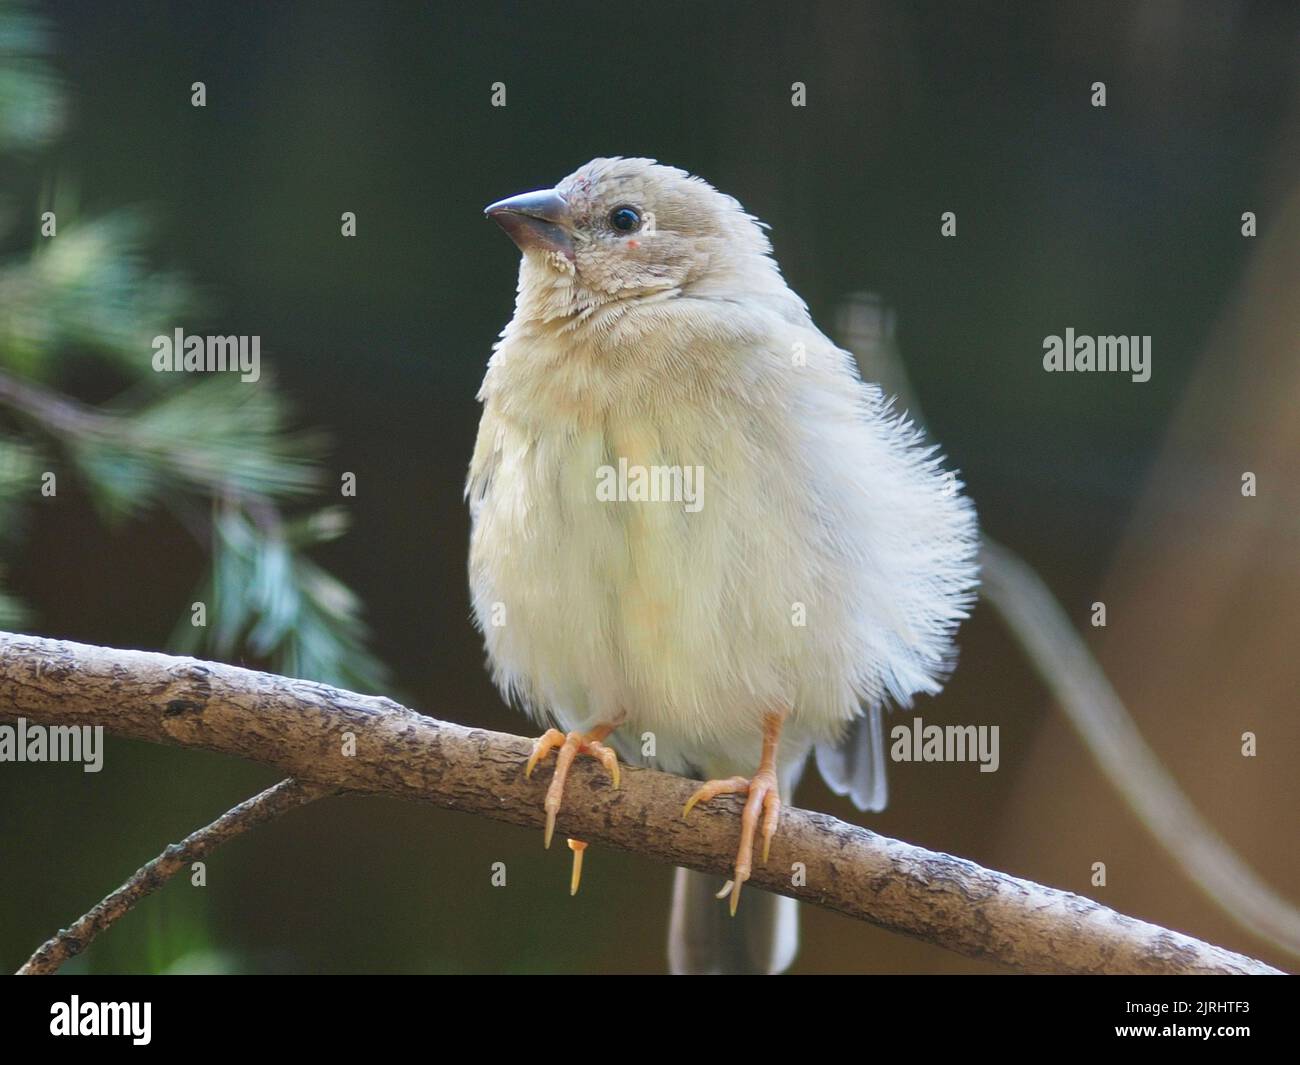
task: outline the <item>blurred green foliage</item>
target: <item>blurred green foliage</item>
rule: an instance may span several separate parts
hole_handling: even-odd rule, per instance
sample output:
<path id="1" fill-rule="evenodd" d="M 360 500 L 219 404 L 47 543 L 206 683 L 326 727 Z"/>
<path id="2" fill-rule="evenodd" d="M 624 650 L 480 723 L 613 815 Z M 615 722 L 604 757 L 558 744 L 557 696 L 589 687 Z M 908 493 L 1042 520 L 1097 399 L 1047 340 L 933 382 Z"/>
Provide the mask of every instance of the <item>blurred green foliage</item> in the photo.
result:
<path id="1" fill-rule="evenodd" d="M 50 47 L 50 36 L 43 22 L 27 11 L 6 0 L 0 6 L 0 145 L 14 150 L 41 147 L 53 141 L 59 131 L 63 116 L 63 99 L 56 80 L 44 61 Z"/>
<path id="2" fill-rule="evenodd" d="M 163 507 L 173 512 L 208 551 L 212 563 L 195 596 L 207 614 L 199 625 L 188 606 L 175 628 L 171 646 L 186 653 L 231 658 L 247 655 L 281 673 L 375 692 L 385 687 L 385 668 L 366 646 L 367 634 L 357 596 L 308 557 L 312 549 L 344 533 L 348 515 L 338 506 L 291 516 L 283 510 L 320 490 L 324 435 L 292 429 L 292 414 L 269 374 L 247 383 L 234 374 L 192 377 L 152 372 L 152 337 L 170 334 L 204 304 L 183 275 L 151 268 L 146 252 L 149 226 L 143 211 L 123 209 L 99 218 L 82 218 L 66 194 L 47 206 L 28 246 L 0 262 L 0 560 L 12 555 L 24 535 L 24 511 L 44 498 L 48 471 L 91 495 L 107 536 L 127 520 Z M 23 7 L 0 0 L 0 153 L 40 153 L 56 141 L 64 108 L 58 82 L 44 60 L 49 41 L 43 24 Z M 61 390 L 73 355 L 104 361 L 120 383 L 118 394 L 108 402 L 89 404 Z M 0 627 L 40 624 L 32 611 L 4 588 L 0 564 Z"/>

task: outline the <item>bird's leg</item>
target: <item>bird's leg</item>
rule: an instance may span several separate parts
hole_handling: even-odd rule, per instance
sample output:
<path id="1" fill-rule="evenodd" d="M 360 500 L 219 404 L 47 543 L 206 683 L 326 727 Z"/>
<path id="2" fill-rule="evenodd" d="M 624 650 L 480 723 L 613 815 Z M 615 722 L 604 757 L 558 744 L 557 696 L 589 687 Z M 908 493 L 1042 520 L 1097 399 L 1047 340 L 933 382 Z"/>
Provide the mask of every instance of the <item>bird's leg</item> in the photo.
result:
<path id="1" fill-rule="evenodd" d="M 558 749 L 555 771 L 544 801 L 544 808 L 546 812 L 545 845 L 549 849 L 569 769 L 577 754 L 587 754 L 599 760 L 612 777 L 613 788 L 618 789 L 620 782 L 619 765 L 614 750 L 601 742 L 618 726 L 614 724 L 599 724 L 588 732 L 570 732 L 566 735 L 555 728 L 550 729 L 536 740 L 525 769 L 525 776 L 530 777 L 537 764 L 553 750 Z M 581 874 L 582 853 L 587 843 L 570 839 L 569 845 L 574 854 L 574 866 L 571 884 L 571 894 L 576 894 Z"/>
<path id="2" fill-rule="evenodd" d="M 781 805 L 776 774 L 776 750 L 785 715 L 783 711 L 765 714 L 763 724 L 763 744 L 759 767 L 752 778 L 736 777 L 706 782 L 691 796 L 683 811 L 684 819 L 696 804 L 722 794 L 746 793 L 747 797 L 742 814 L 740 843 L 734 868 L 734 877 L 730 885 L 730 912 L 734 917 L 743 883 L 750 877 L 755 833 L 759 828 L 761 810 L 762 862 L 767 862 L 771 840 L 778 826 Z M 727 893 L 725 887 L 719 897 Z"/>

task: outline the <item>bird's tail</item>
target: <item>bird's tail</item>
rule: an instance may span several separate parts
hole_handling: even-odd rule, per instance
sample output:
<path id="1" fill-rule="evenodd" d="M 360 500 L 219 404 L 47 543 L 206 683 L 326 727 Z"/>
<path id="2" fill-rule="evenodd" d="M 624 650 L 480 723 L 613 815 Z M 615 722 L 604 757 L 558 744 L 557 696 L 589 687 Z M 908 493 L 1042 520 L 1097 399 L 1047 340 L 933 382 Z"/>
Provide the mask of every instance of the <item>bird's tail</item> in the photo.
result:
<path id="1" fill-rule="evenodd" d="M 673 974 L 686 975 L 730 974 L 779 974 L 792 963 L 798 947 L 798 905 L 794 899 L 776 895 L 747 885 L 735 917 L 730 916 L 727 902 L 716 897 L 724 882 L 720 877 L 679 868 L 675 872 L 668 947 L 670 969 Z"/>

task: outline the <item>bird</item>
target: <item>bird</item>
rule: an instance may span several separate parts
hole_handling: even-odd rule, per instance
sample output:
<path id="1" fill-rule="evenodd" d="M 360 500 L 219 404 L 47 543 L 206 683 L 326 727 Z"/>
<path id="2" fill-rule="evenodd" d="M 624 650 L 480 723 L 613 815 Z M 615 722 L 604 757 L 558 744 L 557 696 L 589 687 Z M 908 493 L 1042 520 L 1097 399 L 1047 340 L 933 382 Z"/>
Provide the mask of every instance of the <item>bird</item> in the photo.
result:
<path id="1" fill-rule="evenodd" d="M 522 770 L 529 777 L 554 752 L 555 766 L 544 802 L 548 848 L 574 759 L 592 756 L 619 786 L 619 763 L 647 765 L 702 781 L 682 813 L 724 794 L 744 796 L 732 876 L 724 883 L 696 871 L 675 870 L 667 956 L 673 973 L 780 973 L 793 962 L 799 941 L 795 900 L 761 891 L 740 895 L 756 861 L 766 862 L 782 808 L 811 759 L 833 791 L 867 812 L 883 810 L 887 799 L 883 714 L 940 691 L 955 665 L 957 631 L 976 595 L 978 527 L 973 503 L 934 445 L 814 322 L 807 305 L 784 281 L 764 224 L 697 175 L 647 158 L 594 158 L 552 187 L 501 199 L 484 209 L 521 251 L 513 315 L 493 347 L 478 397 L 482 411 L 465 489 L 471 520 L 468 570 L 472 610 L 494 682 L 505 697 L 544 728 Z M 586 843 L 571 839 L 575 893 Z"/>

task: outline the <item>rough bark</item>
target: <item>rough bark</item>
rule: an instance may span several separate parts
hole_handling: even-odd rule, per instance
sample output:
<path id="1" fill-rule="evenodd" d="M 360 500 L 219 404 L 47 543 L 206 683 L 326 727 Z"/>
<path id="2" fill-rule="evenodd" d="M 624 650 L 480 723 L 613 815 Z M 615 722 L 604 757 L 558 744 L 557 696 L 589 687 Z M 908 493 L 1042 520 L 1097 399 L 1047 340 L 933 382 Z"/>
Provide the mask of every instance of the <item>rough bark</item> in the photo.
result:
<path id="1" fill-rule="evenodd" d="M 275 767 L 291 778 L 327 788 L 420 801 L 541 830 L 544 820 L 542 800 L 551 772 L 544 766 L 527 781 L 521 769 L 532 745 L 524 738 L 444 723 L 387 700 L 217 663 L 0 633 L 0 720 L 47 724 L 102 725 L 109 734 L 231 754 Z M 1088 899 L 983 868 L 971 862 L 890 839 L 822 814 L 786 807 L 766 865 L 757 865 L 749 886 L 765 888 L 972 956 L 993 959 L 1018 969 L 1057 973 L 1276 973 L 1262 962 L 1114 912 Z M 583 758 L 574 764 L 557 828 L 560 833 L 726 877 L 737 845 L 739 798 L 718 799 L 693 811 L 687 824 L 680 813 L 695 784 L 662 772 L 626 767 L 616 791 L 600 766 Z"/>

